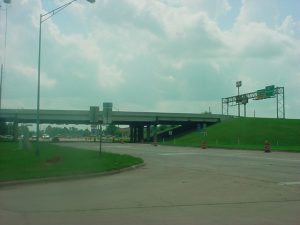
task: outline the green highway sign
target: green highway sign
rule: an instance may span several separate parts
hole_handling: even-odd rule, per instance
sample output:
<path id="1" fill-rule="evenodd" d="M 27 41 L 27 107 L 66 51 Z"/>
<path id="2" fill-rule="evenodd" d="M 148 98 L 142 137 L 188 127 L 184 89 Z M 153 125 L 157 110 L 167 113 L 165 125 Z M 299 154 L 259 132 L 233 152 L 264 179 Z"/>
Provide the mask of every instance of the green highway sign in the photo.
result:
<path id="1" fill-rule="evenodd" d="M 265 91 L 265 89 L 259 89 L 261 90 L 257 90 L 257 95 L 256 99 L 262 99 L 266 98 Z"/>
<path id="2" fill-rule="evenodd" d="M 261 99 L 270 98 L 275 96 L 275 89 L 276 91 L 275 85 L 269 85 L 271 86 L 266 86 L 265 89 L 263 89 L 257 90 L 257 95 L 256 99 Z"/>
<path id="3" fill-rule="evenodd" d="M 272 86 L 266 86 L 265 90 L 266 94 L 267 99 L 268 98 L 276 96 L 275 95 L 275 85 L 270 85 Z"/>
<path id="4" fill-rule="evenodd" d="M 244 95 L 240 95 L 236 96 L 236 103 L 238 103 L 247 104 L 248 102 L 248 98 L 246 94 L 242 94 Z"/>

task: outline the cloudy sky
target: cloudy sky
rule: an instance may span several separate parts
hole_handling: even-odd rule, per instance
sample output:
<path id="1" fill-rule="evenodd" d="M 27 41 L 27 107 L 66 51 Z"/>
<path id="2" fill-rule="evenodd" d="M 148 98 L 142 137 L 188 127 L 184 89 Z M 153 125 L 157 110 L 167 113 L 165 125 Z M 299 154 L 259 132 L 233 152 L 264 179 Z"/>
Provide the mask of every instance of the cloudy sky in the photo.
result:
<path id="1" fill-rule="evenodd" d="M 285 87 L 286 99 L 286 118 L 300 118 L 300 0 L 294 0 L 97 0 L 93 5 L 84 0 L 79 0 L 42 24 L 41 104 L 41 109 L 88 109 L 92 105 L 100 105 L 104 102 L 113 102 L 115 110 L 132 111 L 185 112 L 197 113 L 210 110 L 214 113 L 221 113 L 221 98 L 236 95 L 235 81 L 242 80 L 241 93 L 252 92 L 270 85 Z M 3 81 L 2 108 L 36 108 L 39 16 L 67 2 L 63 0 L 12 0 L 8 6 L 1 1 L 0 19 L 1 63 L 5 57 L 6 66 Z M 265 117 L 276 117 L 276 99 L 269 99 L 260 101 L 250 101 L 247 107 L 248 116 L 253 116 L 255 110 L 256 116 Z M 4 54 L 5 10 L 7 6 L 7 31 L 6 58 Z M 237 107 L 231 107 L 228 113 L 237 114 Z"/>

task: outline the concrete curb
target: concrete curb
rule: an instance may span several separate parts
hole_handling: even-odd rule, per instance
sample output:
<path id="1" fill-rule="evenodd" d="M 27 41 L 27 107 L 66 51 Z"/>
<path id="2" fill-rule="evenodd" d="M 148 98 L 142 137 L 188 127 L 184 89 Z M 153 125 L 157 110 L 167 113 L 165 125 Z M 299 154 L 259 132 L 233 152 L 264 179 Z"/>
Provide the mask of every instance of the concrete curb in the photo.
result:
<path id="1" fill-rule="evenodd" d="M 72 180 L 86 179 L 90 178 L 99 177 L 117 174 L 127 171 L 128 171 L 140 168 L 146 165 L 144 164 L 146 163 L 140 163 L 142 164 L 138 164 L 121 169 L 104 172 L 87 174 L 77 175 L 54 177 L 43 178 L 39 178 L 19 180 L 6 181 L 0 182 L 0 188 L 4 187 L 17 186 L 21 185 L 38 184 L 43 183 L 58 182 Z"/>

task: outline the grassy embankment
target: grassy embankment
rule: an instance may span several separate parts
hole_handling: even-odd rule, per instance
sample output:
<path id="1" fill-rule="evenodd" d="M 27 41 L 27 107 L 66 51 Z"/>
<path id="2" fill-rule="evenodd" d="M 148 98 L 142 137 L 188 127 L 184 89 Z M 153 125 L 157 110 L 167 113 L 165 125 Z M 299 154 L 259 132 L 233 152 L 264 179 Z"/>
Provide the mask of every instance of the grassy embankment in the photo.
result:
<path id="1" fill-rule="evenodd" d="M 18 143 L 8 142 L 0 142 L 0 182 L 3 181 L 23 179 L 40 178 L 51 177 L 80 175 L 94 173 L 116 170 L 128 167 L 133 165 L 143 163 L 142 159 L 130 156 L 103 152 L 99 155 L 99 152 L 87 150 L 82 150 L 66 147 L 43 143 L 41 143 L 40 149 L 40 156 L 36 158 L 34 150 L 20 150 Z"/>
<path id="2" fill-rule="evenodd" d="M 208 147 L 238 149 L 255 149 L 259 150 L 263 148 L 264 143 L 267 139 L 271 144 L 271 148 L 274 150 L 279 150 L 300 152 L 300 120 L 290 119 L 277 119 L 255 118 L 234 118 L 212 126 L 208 127 L 205 132 L 192 132 L 186 135 L 179 137 L 174 140 L 168 141 L 164 143 L 170 145 L 187 146 L 200 147 L 202 141 L 206 140 L 208 144 Z"/>

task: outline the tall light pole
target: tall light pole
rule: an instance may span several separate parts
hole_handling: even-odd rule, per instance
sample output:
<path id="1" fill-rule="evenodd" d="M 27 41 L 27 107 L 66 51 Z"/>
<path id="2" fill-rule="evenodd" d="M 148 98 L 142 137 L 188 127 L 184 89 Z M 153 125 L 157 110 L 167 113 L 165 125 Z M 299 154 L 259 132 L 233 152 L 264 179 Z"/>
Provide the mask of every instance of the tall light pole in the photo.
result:
<path id="1" fill-rule="evenodd" d="M 2 87 L 3 73 L 3 64 L 1 64 L 1 70 L 0 75 L 1 73 L 0 78 L 0 109 L 1 111 L 2 101 Z"/>
<path id="2" fill-rule="evenodd" d="M 0 83 L 0 108 L 1 110 L 2 102 L 2 97 L 3 81 L 3 77 L 5 69 L 6 59 L 6 53 L 7 37 L 7 7 L 8 9 L 7 5 L 11 3 L 11 0 L 4 0 L 4 3 L 8 4 L 6 5 L 5 14 L 5 26 L 4 43 L 4 48 L 3 63 L 1 63 L 1 69 L 0 74 L 1 72 Z M 1 9 L 1 4 L 0 6 L 0 11 Z"/>
<path id="3" fill-rule="evenodd" d="M 41 58 L 41 43 L 42 27 L 42 23 L 44 22 L 62 10 L 77 0 L 73 0 L 69 2 L 46 13 L 44 14 L 40 14 L 39 29 L 39 41 L 38 60 L 38 79 L 37 98 L 37 109 L 36 128 L 37 139 L 36 148 L 36 154 L 38 157 L 39 153 L 39 137 L 40 133 L 39 129 L 40 121 L 40 78 Z M 95 3 L 95 0 L 85 0 L 91 3 Z"/>
<path id="4" fill-rule="evenodd" d="M 238 89 L 238 98 L 237 102 L 238 106 L 238 115 L 240 118 L 240 100 L 239 95 L 240 97 L 239 89 L 242 85 L 242 81 L 238 81 L 236 82 L 236 86 Z"/>

